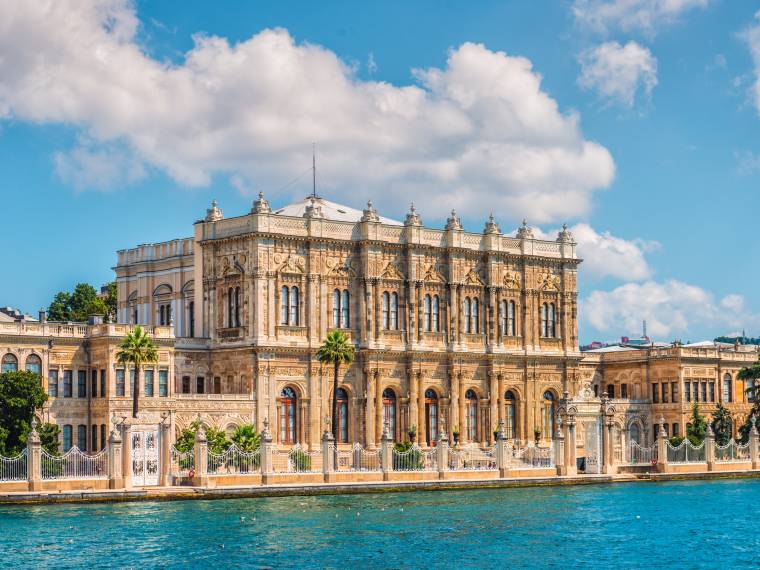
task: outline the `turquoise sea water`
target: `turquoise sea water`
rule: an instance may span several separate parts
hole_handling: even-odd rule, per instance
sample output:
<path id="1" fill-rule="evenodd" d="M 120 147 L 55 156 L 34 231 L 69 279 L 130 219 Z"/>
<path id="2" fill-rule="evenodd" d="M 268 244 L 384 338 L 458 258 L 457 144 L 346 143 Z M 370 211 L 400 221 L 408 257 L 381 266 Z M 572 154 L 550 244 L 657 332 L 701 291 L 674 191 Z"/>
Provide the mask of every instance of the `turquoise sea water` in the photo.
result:
<path id="1" fill-rule="evenodd" d="M 650 483 L 591 486 L 279 498 L 22 507 L 0 507 L 0 567 L 19 568 L 209 568 L 238 567 L 361 568 L 431 567 L 508 568 L 760 568 L 760 480 Z"/>

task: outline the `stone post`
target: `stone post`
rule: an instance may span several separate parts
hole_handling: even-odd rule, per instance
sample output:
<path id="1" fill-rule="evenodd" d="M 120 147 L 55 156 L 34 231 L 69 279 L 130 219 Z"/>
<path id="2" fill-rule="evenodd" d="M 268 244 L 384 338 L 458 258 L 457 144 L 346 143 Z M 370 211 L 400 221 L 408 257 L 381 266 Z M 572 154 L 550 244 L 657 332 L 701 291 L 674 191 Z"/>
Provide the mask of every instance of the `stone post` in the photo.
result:
<path id="1" fill-rule="evenodd" d="M 263 423 L 263 430 L 260 437 L 261 441 L 260 450 L 260 455 L 262 479 L 262 485 L 269 485 L 274 474 L 272 462 L 272 436 L 269 430 L 269 423 L 267 418 L 264 418 Z"/>
<path id="2" fill-rule="evenodd" d="M 564 436 L 562 428 L 562 420 L 560 417 L 557 422 L 557 426 L 553 442 L 555 465 L 557 471 L 557 475 L 566 475 L 565 457 L 564 452 Z"/>
<path id="3" fill-rule="evenodd" d="M 132 460 L 132 448 L 133 444 L 132 439 L 132 427 L 125 418 L 118 426 L 122 441 L 122 470 L 123 488 L 127 489 L 132 487 L 132 473 L 133 469 Z"/>
<path id="4" fill-rule="evenodd" d="M 705 459 L 708 471 L 715 471 L 715 435 L 710 423 L 708 423 L 704 442 L 705 450 Z"/>
<path id="5" fill-rule="evenodd" d="M 665 472 L 667 469 L 667 437 L 664 426 L 664 419 L 662 416 L 659 421 L 659 427 L 658 438 L 656 443 L 657 447 L 657 472 Z"/>
<path id="6" fill-rule="evenodd" d="M 389 480 L 389 475 L 393 469 L 393 459 L 392 455 L 393 449 L 393 439 L 389 430 L 389 423 L 387 420 L 384 424 L 383 432 L 381 438 L 381 446 L 380 453 L 381 467 L 383 475 L 383 480 L 385 481 Z"/>
<path id="7" fill-rule="evenodd" d="M 324 482 L 328 483 L 335 480 L 335 474 L 337 450 L 335 444 L 333 435 L 330 433 L 329 422 L 327 422 L 327 427 L 323 433 L 321 443 L 322 449 Z"/>
<path id="8" fill-rule="evenodd" d="M 510 451 L 505 432 L 505 422 L 503 418 L 499 422 L 499 427 L 496 440 L 496 445 L 495 450 L 497 465 L 499 472 L 499 477 L 504 478 L 509 477 L 510 460 L 509 451 Z"/>
<path id="9" fill-rule="evenodd" d="M 614 424 L 611 416 L 607 416 L 606 421 L 606 429 L 605 455 L 604 474 L 613 474 L 617 473 L 617 466 L 615 465 L 614 448 L 614 437 L 613 432 Z"/>
<path id="10" fill-rule="evenodd" d="M 41 489 L 41 464 L 42 454 L 41 441 L 37 429 L 37 424 L 36 419 L 32 419 L 32 429 L 28 437 L 27 444 L 27 469 L 28 487 L 29 491 L 37 491 Z"/>
<path id="11" fill-rule="evenodd" d="M 108 467 L 109 489 L 120 489 L 125 487 L 123 472 L 123 467 L 124 463 L 123 456 L 123 443 L 121 435 L 119 433 L 119 426 L 114 426 L 108 438 Z"/>
<path id="12" fill-rule="evenodd" d="M 574 415 L 571 414 L 567 416 L 566 438 L 564 443 L 565 451 L 565 474 L 569 476 L 573 476 L 577 475 L 576 445 L 576 421 Z"/>
<path id="13" fill-rule="evenodd" d="M 751 464 L 751 468 L 754 470 L 760 469 L 760 434 L 758 434 L 758 430 L 756 424 L 756 418 L 752 417 L 750 419 L 751 427 L 749 435 L 749 447 Z"/>
<path id="14" fill-rule="evenodd" d="M 444 419 L 441 415 L 440 422 L 440 427 L 437 440 L 437 447 L 436 451 L 437 453 L 438 473 L 439 479 L 445 479 L 445 472 L 448 471 L 448 466 L 449 442 Z"/>
<path id="15" fill-rule="evenodd" d="M 194 450 L 195 474 L 193 478 L 193 486 L 199 486 L 203 487 L 208 486 L 208 447 L 205 427 L 201 422 L 195 435 Z"/>
<path id="16" fill-rule="evenodd" d="M 170 424 L 168 416 L 165 416 L 160 426 L 160 461 L 159 484 L 162 486 L 166 486 L 170 485 L 171 459 Z"/>

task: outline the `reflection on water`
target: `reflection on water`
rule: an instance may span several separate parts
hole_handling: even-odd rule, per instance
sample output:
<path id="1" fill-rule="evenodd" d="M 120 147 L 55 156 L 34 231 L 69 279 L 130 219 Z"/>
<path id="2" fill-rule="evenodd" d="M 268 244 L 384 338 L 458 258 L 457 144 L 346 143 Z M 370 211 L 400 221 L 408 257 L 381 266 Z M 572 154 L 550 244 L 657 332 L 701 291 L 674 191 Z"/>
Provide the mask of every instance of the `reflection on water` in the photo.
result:
<path id="1" fill-rule="evenodd" d="M 340 568 L 360 564 L 366 567 L 480 567 L 554 568 L 595 567 L 644 568 L 759 567 L 760 533 L 749 531 L 760 518 L 760 480 L 652 484 L 648 483 L 596 486 L 307 497 L 112 504 L 0 507 L 0 567 L 92 567 L 261 567 Z"/>

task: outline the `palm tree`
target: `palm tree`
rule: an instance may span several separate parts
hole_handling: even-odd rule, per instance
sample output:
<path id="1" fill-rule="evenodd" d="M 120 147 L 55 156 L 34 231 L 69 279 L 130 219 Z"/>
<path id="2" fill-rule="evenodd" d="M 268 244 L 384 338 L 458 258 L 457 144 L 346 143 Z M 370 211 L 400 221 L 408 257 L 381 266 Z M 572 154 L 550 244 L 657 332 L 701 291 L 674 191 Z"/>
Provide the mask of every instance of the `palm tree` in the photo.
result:
<path id="1" fill-rule="evenodd" d="M 750 396 L 757 402 L 760 397 L 760 385 L 757 381 L 760 377 L 760 359 L 751 366 L 743 369 L 738 373 L 737 378 L 745 382 L 750 380 L 754 381 L 752 386 L 746 389 Z"/>
<path id="2" fill-rule="evenodd" d="M 339 369 L 341 364 L 349 364 L 353 361 L 355 350 L 353 345 L 349 341 L 348 337 L 341 330 L 333 330 L 327 336 L 323 344 L 321 345 L 316 354 L 318 360 L 323 363 L 332 363 L 334 368 L 334 372 L 332 398 L 332 407 L 331 424 L 333 437 L 338 441 L 338 424 L 337 420 L 338 412 L 337 394 Z"/>
<path id="3" fill-rule="evenodd" d="M 139 406 L 140 369 L 142 365 L 149 363 L 154 363 L 158 361 L 158 355 L 157 348 L 148 335 L 139 325 L 136 325 L 132 331 L 126 335 L 116 355 L 117 361 L 121 364 L 134 366 L 135 370 L 135 380 L 133 390 L 133 417 L 137 418 Z"/>

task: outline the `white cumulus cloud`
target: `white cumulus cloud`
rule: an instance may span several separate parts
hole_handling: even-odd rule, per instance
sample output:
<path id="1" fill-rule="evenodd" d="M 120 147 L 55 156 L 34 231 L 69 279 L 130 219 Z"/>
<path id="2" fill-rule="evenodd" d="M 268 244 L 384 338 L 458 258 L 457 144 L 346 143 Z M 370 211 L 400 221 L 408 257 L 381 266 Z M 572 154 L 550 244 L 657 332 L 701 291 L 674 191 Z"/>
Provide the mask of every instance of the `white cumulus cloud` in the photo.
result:
<path id="1" fill-rule="evenodd" d="M 760 114 L 760 10 L 755 15 L 755 22 L 744 30 L 741 35 L 749 48 L 754 66 L 754 81 L 751 88 L 751 97 L 758 113 Z"/>
<path id="2" fill-rule="evenodd" d="M 584 51 L 580 56 L 581 72 L 578 78 L 578 83 L 582 88 L 596 91 L 602 99 L 612 102 L 617 102 L 629 108 L 634 105 L 637 93 L 641 92 L 648 99 L 652 90 L 657 84 L 657 60 L 650 50 L 634 41 L 629 41 L 625 46 L 613 41 L 604 43 Z"/>
<path id="3" fill-rule="evenodd" d="M 615 30 L 626 32 L 640 31 L 652 36 L 659 28 L 672 24 L 677 21 L 682 14 L 696 8 L 705 8 L 712 0 L 575 0 L 572 7 L 573 15 L 580 24 L 595 31 L 604 33 Z"/>
<path id="4" fill-rule="evenodd" d="M 610 185 L 616 168 L 607 148 L 583 137 L 576 112 L 564 110 L 542 87 L 542 79 L 527 58 L 492 51 L 480 44 L 466 43 L 451 49 L 445 67 L 414 70 L 415 82 L 399 86 L 380 81 L 364 81 L 334 53 L 320 46 L 296 42 L 285 29 L 266 29 L 237 44 L 216 36 L 195 36 L 193 48 L 176 64 L 150 58 L 136 40 L 140 23 L 132 3 L 127 0 L 76 1 L 72 0 L 6 0 L 0 4 L 0 119 L 73 125 L 94 143 L 125 147 L 131 156 L 189 186 L 207 186 L 215 175 L 228 176 L 236 187 L 265 191 L 280 187 L 310 164 L 312 141 L 318 144 L 318 185 L 329 198 L 356 203 L 369 197 L 390 214 L 400 214 L 411 199 L 427 205 L 423 214 L 442 217 L 454 205 L 463 216 L 480 214 L 484 203 L 512 220 L 527 215 L 539 223 L 588 213 L 593 193 Z M 58 166 L 72 180 L 77 158 Z M 305 188 L 291 191 L 300 197 Z"/>

